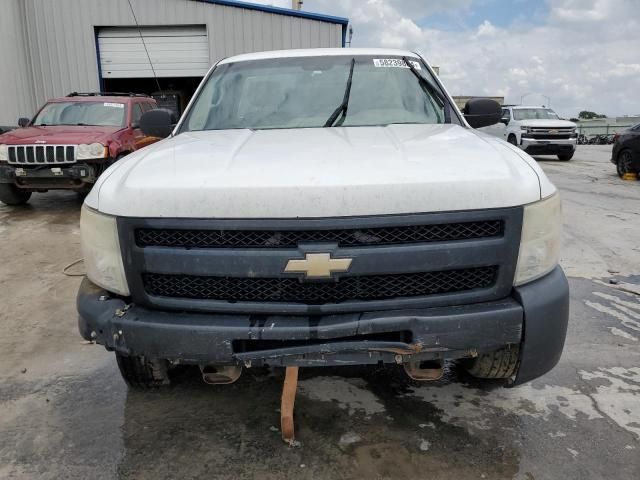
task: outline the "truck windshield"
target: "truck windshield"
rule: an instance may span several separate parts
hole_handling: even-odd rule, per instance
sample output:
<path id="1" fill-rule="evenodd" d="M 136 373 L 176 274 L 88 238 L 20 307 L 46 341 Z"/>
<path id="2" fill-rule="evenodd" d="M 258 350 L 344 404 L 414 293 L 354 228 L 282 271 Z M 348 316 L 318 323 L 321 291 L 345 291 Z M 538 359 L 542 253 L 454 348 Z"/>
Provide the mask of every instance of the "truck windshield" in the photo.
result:
<path id="1" fill-rule="evenodd" d="M 34 120 L 33 125 L 38 126 L 73 125 L 85 125 L 121 127 L 125 125 L 125 105 L 122 103 L 100 102 L 57 102 L 45 105 Z"/>
<path id="2" fill-rule="evenodd" d="M 432 124 L 446 122 L 441 99 L 434 97 L 428 87 L 436 82 L 423 63 L 414 57 L 409 57 L 414 67 L 414 74 L 402 58 L 375 58 L 371 56 L 344 56 L 286 58 L 237 62 L 219 66 L 212 73 L 187 114 L 180 131 L 235 129 L 276 129 L 333 126 L 366 126 L 399 123 Z M 353 63 L 353 71 L 346 112 L 340 121 L 327 122 L 344 100 Z M 425 78 L 428 82 L 420 82 L 415 73 Z"/>
<path id="3" fill-rule="evenodd" d="M 513 108 L 513 116 L 515 120 L 521 120 L 544 119 L 551 119 L 555 120 L 559 119 L 558 115 L 551 109 L 545 108 Z"/>

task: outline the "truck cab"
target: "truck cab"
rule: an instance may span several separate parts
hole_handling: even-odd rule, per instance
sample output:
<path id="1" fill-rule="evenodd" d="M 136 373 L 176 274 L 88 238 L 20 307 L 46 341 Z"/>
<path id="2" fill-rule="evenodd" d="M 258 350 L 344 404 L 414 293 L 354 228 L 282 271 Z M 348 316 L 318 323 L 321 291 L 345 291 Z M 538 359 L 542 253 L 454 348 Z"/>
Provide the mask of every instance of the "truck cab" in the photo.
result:
<path id="1" fill-rule="evenodd" d="M 506 141 L 532 155 L 557 155 L 560 160 L 568 161 L 572 158 L 577 144 L 576 123 L 560 119 L 558 115 L 550 108 L 537 106 L 505 105 L 502 109 L 502 117 L 499 123 L 485 128 L 483 130 Z"/>
<path id="2" fill-rule="evenodd" d="M 247 368 L 397 364 L 418 381 L 440 378 L 446 360 L 459 359 L 473 376 L 518 385 L 544 374 L 556 365 L 563 348 L 568 318 L 568 285 L 558 261 L 561 227 L 559 192 L 526 152 L 475 129 L 500 122 L 501 106 L 489 99 L 471 99 L 461 113 L 425 59 L 411 51 L 355 48 L 277 51 L 240 55 L 219 61 L 209 72 L 176 126 L 167 110 L 151 110 L 140 119 L 143 132 L 163 139 L 109 167 L 84 201 L 80 225 L 86 275 L 76 296 L 81 336 L 114 352 L 123 377 L 130 386 L 147 388 L 170 384 L 179 365 L 199 366 L 206 382 L 231 383 Z"/>

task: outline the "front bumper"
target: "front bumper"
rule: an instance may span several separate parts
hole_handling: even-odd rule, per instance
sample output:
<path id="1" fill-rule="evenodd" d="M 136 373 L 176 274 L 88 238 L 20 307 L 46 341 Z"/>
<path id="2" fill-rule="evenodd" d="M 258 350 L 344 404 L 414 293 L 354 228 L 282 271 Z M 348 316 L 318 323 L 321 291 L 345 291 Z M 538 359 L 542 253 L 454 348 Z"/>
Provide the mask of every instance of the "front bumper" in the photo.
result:
<path id="1" fill-rule="evenodd" d="M 459 306 L 314 316 L 299 316 L 204 313 L 151 310 L 114 298 L 85 278 L 81 285 L 77 299 L 80 333 L 87 340 L 93 340 L 109 349 L 127 355 L 141 355 L 189 364 L 228 364 L 322 366 L 406 362 L 419 360 L 469 357 L 510 344 L 521 344 L 521 360 L 515 383 L 522 383 L 542 375 L 555 366 L 561 355 L 567 328 L 569 299 L 568 284 L 560 267 L 543 278 L 514 289 L 512 296 L 498 301 Z"/>
<path id="2" fill-rule="evenodd" d="M 520 147 L 528 153 L 531 154 L 536 154 L 545 155 L 543 154 L 555 155 L 565 153 L 570 153 L 574 151 L 576 147 L 577 140 L 576 138 L 564 139 L 536 139 L 523 136 L 521 139 Z"/>
<path id="3" fill-rule="evenodd" d="M 97 177 L 96 172 L 96 167 L 88 164 L 81 163 L 79 164 L 57 166 L 53 165 L 40 165 L 36 167 L 26 167 L 4 164 L 0 166 L 0 183 L 6 183 L 13 184 L 20 188 L 29 189 L 76 189 L 83 188 L 85 185 L 94 183 Z"/>

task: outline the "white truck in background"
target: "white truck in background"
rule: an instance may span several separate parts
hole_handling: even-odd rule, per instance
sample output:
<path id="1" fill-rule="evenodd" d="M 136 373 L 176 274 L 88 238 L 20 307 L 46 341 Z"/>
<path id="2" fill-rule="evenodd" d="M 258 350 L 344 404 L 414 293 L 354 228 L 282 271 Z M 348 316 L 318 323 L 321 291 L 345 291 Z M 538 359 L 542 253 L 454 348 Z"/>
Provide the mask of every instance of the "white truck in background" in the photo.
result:
<path id="1" fill-rule="evenodd" d="M 502 111 L 502 117 L 499 123 L 480 129 L 488 133 L 498 137 L 520 148 L 531 155 L 557 155 L 560 160 L 567 161 L 573 157 L 577 142 L 576 123 L 560 119 L 558 115 L 548 107 L 504 105 Z"/>

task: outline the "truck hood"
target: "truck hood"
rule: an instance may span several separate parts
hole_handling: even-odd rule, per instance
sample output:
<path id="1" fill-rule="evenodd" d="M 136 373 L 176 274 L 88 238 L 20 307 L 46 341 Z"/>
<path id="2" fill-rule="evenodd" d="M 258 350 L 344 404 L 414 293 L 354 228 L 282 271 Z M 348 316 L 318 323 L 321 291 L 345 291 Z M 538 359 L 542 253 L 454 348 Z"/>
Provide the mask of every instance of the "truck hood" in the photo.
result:
<path id="1" fill-rule="evenodd" d="M 28 144 L 32 144 L 36 142 L 50 144 L 67 144 L 71 145 L 80 144 L 88 144 L 97 142 L 104 143 L 108 137 L 123 127 L 83 126 L 34 126 L 15 129 L 0 136 L 0 143 L 13 145 Z"/>
<path id="2" fill-rule="evenodd" d="M 531 165 L 502 141 L 489 138 L 470 129 L 449 125 L 393 125 L 381 127 L 314 128 L 274 130 L 227 130 L 183 133 L 134 153 L 114 165 L 102 175 L 86 200 L 89 206 L 105 213 L 120 216 L 150 217 L 235 218 L 280 218 L 370 215 L 496 208 L 526 204 L 541 199 L 540 175 L 549 184 L 540 169 Z"/>
<path id="3" fill-rule="evenodd" d="M 532 119 L 528 120 L 522 120 L 518 123 L 523 126 L 533 127 L 556 128 L 560 128 L 562 127 L 567 128 L 575 128 L 578 126 L 574 123 L 566 120 L 539 119 L 538 119 Z"/>

